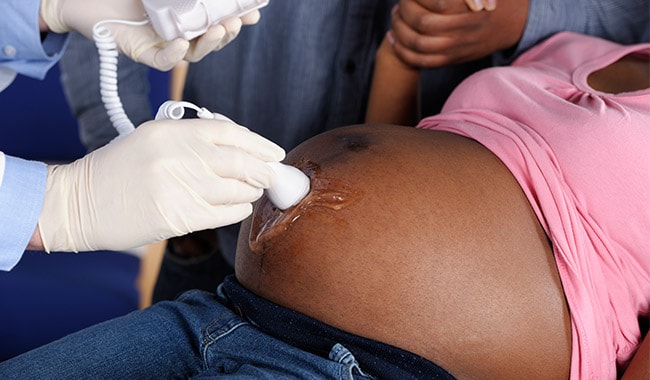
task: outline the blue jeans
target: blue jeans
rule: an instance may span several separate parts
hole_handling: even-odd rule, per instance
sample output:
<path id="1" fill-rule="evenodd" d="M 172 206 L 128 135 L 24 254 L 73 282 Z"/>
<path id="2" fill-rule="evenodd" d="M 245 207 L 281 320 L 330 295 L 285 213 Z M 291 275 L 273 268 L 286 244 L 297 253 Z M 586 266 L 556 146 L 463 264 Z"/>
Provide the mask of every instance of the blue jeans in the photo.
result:
<path id="1" fill-rule="evenodd" d="M 175 302 L 161 302 L 145 310 L 134 312 L 123 317 L 91 327 L 6 362 L 0 363 L 0 377 L 4 379 L 142 379 L 205 378 L 220 377 L 236 379 L 359 379 L 368 378 L 360 369 L 353 355 L 343 345 L 334 345 L 326 358 L 298 349 L 264 333 L 222 304 L 227 301 L 224 295 L 200 291 L 191 291 L 184 294 Z"/>
<path id="2" fill-rule="evenodd" d="M 454 380 L 447 371 L 426 359 L 393 346 L 342 331 L 290 309 L 285 308 L 259 297 L 240 285 L 233 276 L 228 276 L 215 293 L 195 290 L 185 293 L 176 301 L 161 302 L 149 308 L 90 328 L 0 364 L 0 377 L 4 379 L 74 379 L 81 378 L 104 379 L 129 379 L 211 378 L 215 377 L 269 379 L 363 379 L 368 378 Z"/>

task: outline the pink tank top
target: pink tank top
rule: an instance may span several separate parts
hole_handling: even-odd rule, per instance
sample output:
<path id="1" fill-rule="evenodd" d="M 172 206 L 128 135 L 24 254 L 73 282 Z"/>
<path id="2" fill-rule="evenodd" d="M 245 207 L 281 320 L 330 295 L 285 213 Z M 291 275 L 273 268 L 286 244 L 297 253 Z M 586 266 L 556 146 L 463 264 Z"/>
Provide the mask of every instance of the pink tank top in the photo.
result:
<path id="1" fill-rule="evenodd" d="M 634 354 L 641 340 L 639 317 L 648 317 L 650 300 L 650 89 L 611 95 L 597 91 L 587 84 L 588 75 L 629 54 L 650 55 L 650 44 L 623 46 L 597 38 L 565 32 L 554 36 L 522 55 L 511 67 L 491 68 L 475 74 L 460 85 L 450 97 L 441 114 L 422 120 L 418 127 L 448 131 L 477 140 L 500 158 L 514 175 L 525 192 L 553 245 L 555 257 L 571 314 L 572 332 L 571 379 L 615 379 Z"/>

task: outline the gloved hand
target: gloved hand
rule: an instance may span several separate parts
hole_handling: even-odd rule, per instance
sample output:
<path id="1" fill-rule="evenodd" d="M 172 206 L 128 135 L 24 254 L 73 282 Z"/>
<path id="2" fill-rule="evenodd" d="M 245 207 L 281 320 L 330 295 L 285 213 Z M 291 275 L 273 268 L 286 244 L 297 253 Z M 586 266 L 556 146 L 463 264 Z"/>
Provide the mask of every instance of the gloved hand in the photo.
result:
<path id="1" fill-rule="evenodd" d="M 122 137 L 68 165 L 48 165 L 48 176 L 43 208 L 38 225 L 45 251 L 121 250 L 135 247 L 200 230 L 219 227 L 241 221 L 252 212 L 251 202 L 257 200 L 276 177 L 267 163 L 282 160 L 285 152 L 278 146 L 245 128 L 229 122 L 197 119 L 149 121 L 127 135 Z"/>
<path id="2" fill-rule="evenodd" d="M 189 41 L 180 38 L 172 41 L 165 41 L 156 34 L 151 24 L 138 26 L 115 23 L 106 24 L 116 42 L 118 50 L 139 62 L 160 70 L 169 70 L 182 60 L 196 62 L 212 51 L 218 50 L 233 40 L 239 34 L 242 24 L 255 24 L 259 19 L 260 15 L 258 11 L 254 11 L 241 18 L 233 18 L 225 21 L 221 24 L 210 27 L 206 33 L 201 36 Z M 50 30 L 57 33 L 63 33 L 75 30 L 92 40 L 93 36 L 93 28 L 96 23 L 103 20 L 117 20 L 140 21 L 147 19 L 141 0 L 42 0 L 41 9 L 41 17 Z"/>

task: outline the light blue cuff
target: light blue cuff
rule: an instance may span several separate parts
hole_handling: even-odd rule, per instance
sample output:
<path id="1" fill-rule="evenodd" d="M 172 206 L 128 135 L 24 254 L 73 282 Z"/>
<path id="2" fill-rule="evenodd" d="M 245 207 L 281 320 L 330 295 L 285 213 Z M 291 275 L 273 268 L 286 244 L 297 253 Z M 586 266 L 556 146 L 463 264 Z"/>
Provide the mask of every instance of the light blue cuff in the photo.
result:
<path id="1" fill-rule="evenodd" d="M 5 170 L 0 191 L 0 270 L 9 271 L 16 265 L 22 256 L 35 230 L 41 212 L 46 185 L 47 172 L 45 163 L 32 161 L 6 156 Z"/>
<path id="2" fill-rule="evenodd" d="M 44 41 L 42 42 L 38 24 L 40 5 L 40 0 L 6 0 L 0 2 L 0 10 L 3 20 L 0 24 L 0 65 L 24 75 L 39 79 L 43 79 L 48 71 L 59 59 L 67 43 L 68 34 L 48 33 Z"/>

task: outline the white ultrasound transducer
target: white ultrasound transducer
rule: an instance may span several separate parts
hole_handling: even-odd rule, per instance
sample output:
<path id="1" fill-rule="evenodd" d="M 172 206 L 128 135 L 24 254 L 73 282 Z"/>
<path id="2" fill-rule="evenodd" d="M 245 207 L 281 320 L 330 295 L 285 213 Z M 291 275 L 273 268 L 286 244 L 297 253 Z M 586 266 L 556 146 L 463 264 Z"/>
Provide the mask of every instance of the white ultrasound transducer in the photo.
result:
<path id="1" fill-rule="evenodd" d="M 267 163 L 275 173 L 276 177 L 275 184 L 266 190 L 266 194 L 270 201 L 280 210 L 285 210 L 296 205 L 307 196 L 310 190 L 310 180 L 308 176 L 296 167 L 277 162 Z M 183 118 L 185 108 L 189 108 L 195 110 L 199 118 L 234 122 L 225 116 L 217 113 L 213 113 L 203 107 L 199 107 L 190 102 L 182 101 L 167 101 L 160 106 L 156 115 L 156 120 L 169 119 L 177 120 Z"/>
<path id="2" fill-rule="evenodd" d="M 233 17 L 239 17 L 266 6 L 270 0 L 142 0 L 148 18 L 138 21 L 116 20 L 112 19 L 100 21 L 93 28 L 93 37 L 99 53 L 100 69 L 100 89 L 101 95 L 111 121 L 120 135 L 130 133 L 135 127 L 125 113 L 118 93 L 117 72 L 118 53 L 116 45 L 110 30 L 106 25 L 116 23 L 137 26 L 145 25 L 151 23 L 153 28 L 159 36 L 167 40 L 172 40 L 179 37 L 190 40 L 205 33 L 211 25 L 217 24 Z"/>
<path id="3" fill-rule="evenodd" d="M 267 5 L 270 0 L 141 0 L 148 15 L 148 20 L 137 21 L 107 20 L 97 23 L 94 27 L 94 39 L 100 55 L 100 91 L 111 121 L 120 136 L 131 133 L 135 128 L 125 113 L 118 93 L 117 72 L 117 49 L 109 29 L 103 24 L 120 23 L 134 25 L 144 25 L 151 22 L 153 28 L 163 39 L 170 40 L 181 38 L 190 40 L 204 34 L 211 25 L 219 23 L 229 18 L 242 16 Z M 275 206 L 282 210 L 296 205 L 306 196 L 310 189 L 310 178 L 297 168 L 280 163 L 268 163 L 276 174 L 275 184 L 267 190 L 267 196 Z M 156 119 L 182 119 L 185 107 L 196 110 L 198 118 L 223 120 L 233 122 L 228 118 L 185 101 L 167 101 L 159 107 Z"/>

